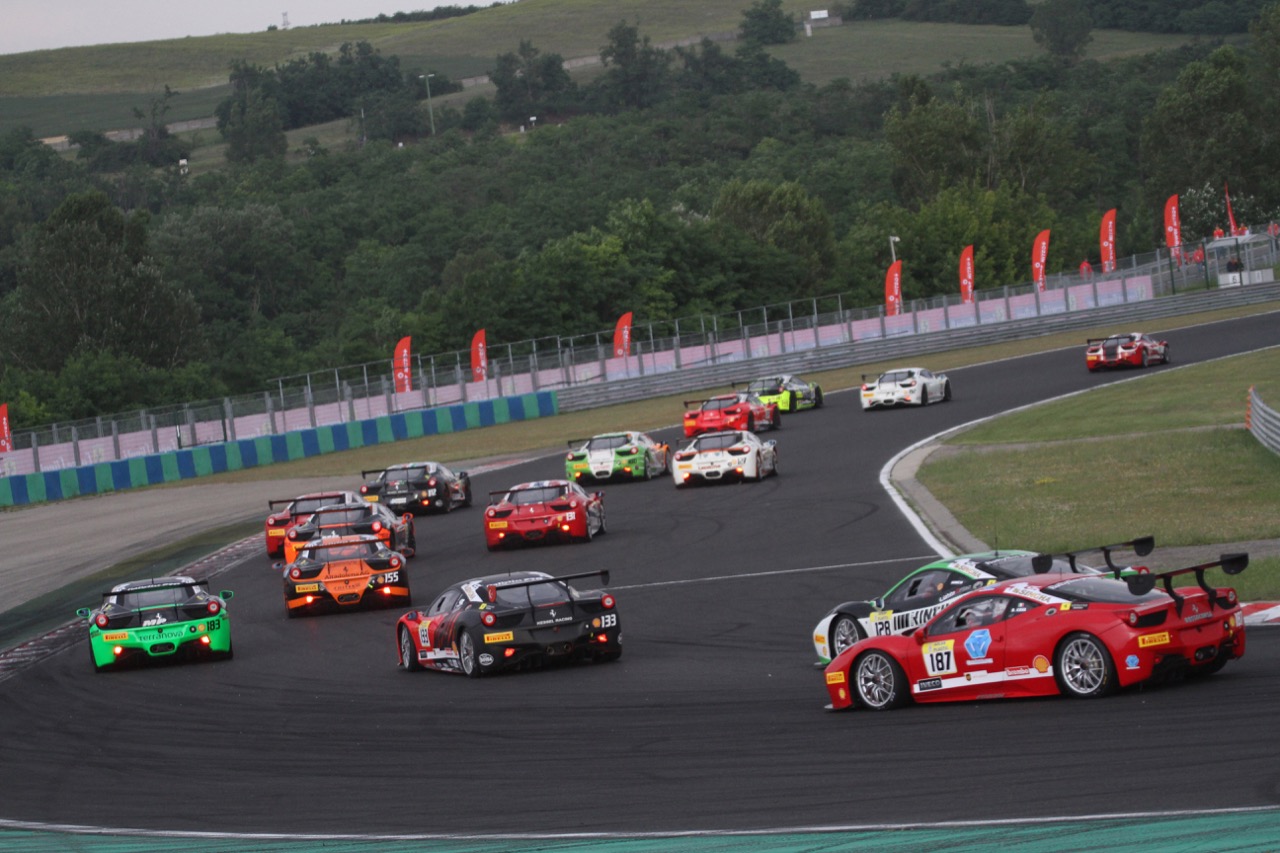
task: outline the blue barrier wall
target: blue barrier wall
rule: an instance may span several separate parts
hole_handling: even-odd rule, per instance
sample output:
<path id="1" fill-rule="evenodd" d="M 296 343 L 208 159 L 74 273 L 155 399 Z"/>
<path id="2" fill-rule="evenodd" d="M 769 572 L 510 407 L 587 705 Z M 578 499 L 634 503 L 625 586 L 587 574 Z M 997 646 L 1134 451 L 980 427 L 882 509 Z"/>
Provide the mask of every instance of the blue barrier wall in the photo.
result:
<path id="1" fill-rule="evenodd" d="M 290 461 L 338 451 L 555 415 L 559 411 L 556 391 L 547 391 L 400 413 L 269 436 L 258 437 L 54 471 L 0 478 L 0 507 L 17 506 L 196 478 L 224 472 Z"/>

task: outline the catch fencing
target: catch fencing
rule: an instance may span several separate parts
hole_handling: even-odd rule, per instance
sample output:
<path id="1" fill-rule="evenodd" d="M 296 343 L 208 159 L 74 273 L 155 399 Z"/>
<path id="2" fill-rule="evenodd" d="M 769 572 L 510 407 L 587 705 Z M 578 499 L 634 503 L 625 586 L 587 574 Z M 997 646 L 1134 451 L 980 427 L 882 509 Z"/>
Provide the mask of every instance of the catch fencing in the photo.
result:
<path id="1" fill-rule="evenodd" d="M 705 388 L 731 373 L 733 379 L 751 378 L 747 373 L 828 369 L 874 360 L 884 354 L 969 345 L 1041 334 L 1040 322 L 1064 329 L 1116 312 L 1141 315 L 1140 307 L 1196 292 L 1217 294 L 1215 301 L 1255 301 L 1269 286 L 1260 282 L 1214 290 L 1222 280 L 1225 253 L 1210 251 L 1203 263 L 1181 263 L 1165 250 L 1127 258 L 1116 271 L 1094 276 L 1050 275 L 1043 290 L 1031 284 L 978 291 L 969 304 L 956 295 L 905 301 L 902 313 L 886 317 L 883 307 L 852 308 L 845 293 L 734 312 L 636 325 L 629 354 L 614 355 L 612 330 L 574 337 L 557 336 L 489 346 L 486 378 L 473 382 L 469 350 L 415 357 L 409 391 L 396 392 L 391 360 L 275 379 L 273 389 L 255 394 L 164 407 L 14 432 L 14 450 L 0 459 L 0 478 L 73 468 L 421 410 L 557 390 L 563 412 L 640 396 Z M 1278 257 L 1274 240 L 1239 245 L 1233 253 L 1268 282 Z"/>

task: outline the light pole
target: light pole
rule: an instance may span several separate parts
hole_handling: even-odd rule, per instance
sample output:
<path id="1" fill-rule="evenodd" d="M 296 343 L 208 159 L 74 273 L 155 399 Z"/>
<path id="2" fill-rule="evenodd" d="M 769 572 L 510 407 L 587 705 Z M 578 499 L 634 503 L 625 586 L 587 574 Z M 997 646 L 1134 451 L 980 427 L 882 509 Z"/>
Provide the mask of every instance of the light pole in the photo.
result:
<path id="1" fill-rule="evenodd" d="M 536 116 L 530 116 L 530 127 L 531 131 L 536 128 L 536 124 L 537 118 Z"/>
<path id="2" fill-rule="evenodd" d="M 434 76 L 434 73 L 424 74 L 418 76 L 425 81 L 427 94 L 431 132 L 432 136 L 436 135 L 436 129 L 434 119 L 434 115 L 430 83 L 430 78 Z"/>
<path id="3" fill-rule="evenodd" d="M 891 260 L 896 263 L 896 253 L 895 244 L 900 241 L 900 237 L 891 235 L 889 238 L 889 243 L 891 251 Z"/>

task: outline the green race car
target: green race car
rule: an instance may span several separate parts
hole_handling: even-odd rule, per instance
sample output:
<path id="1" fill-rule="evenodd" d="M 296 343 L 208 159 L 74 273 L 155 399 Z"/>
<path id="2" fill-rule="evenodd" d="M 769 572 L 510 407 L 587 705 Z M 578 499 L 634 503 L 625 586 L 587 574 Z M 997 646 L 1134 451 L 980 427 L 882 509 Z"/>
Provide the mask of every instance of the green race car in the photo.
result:
<path id="1" fill-rule="evenodd" d="M 81 608 L 76 614 L 88 620 L 91 661 L 98 672 L 127 661 L 200 657 L 231 659 L 233 652 L 226 601 L 234 594 L 227 589 L 212 595 L 202 583 L 184 575 L 122 583 L 103 595 L 103 603 L 97 609 Z"/>
<path id="2" fill-rule="evenodd" d="M 641 432 L 629 431 L 597 435 L 589 439 L 576 439 L 568 442 L 569 449 L 565 463 L 566 479 L 576 482 L 617 478 L 650 479 L 669 470 L 670 447 Z"/>
<path id="3" fill-rule="evenodd" d="M 757 379 L 747 384 L 747 391 L 759 397 L 766 405 L 775 403 L 780 411 L 791 412 L 814 408 L 821 408 L 824 403 L 822 388 L 818 385 L 788 374 L 782 374 Z"/>

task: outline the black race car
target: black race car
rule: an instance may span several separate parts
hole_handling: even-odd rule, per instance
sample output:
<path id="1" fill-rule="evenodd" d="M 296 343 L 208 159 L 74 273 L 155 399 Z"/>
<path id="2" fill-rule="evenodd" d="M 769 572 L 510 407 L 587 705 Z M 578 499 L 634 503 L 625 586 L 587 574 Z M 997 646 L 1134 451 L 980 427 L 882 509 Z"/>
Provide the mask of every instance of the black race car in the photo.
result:
<path id="1" fill-rule="evenodd" d="M 430 511 L 446 513 L 459 506 L 470 506 L 472 502 L 472 488 L 469 474 L 464 471 L 454 472 L 440 463 L 427 461 L 397 464 L 383 469 L 366 470 L 361 472 L 366 481 L 359 490 L 363 499 L 369 502 L 382 503 L 395 513 L 410 512 L 416 515 Z"/>
<path id="2" fill-rule="evenodd" d="M 541 572 L 525 571 L 471 579 L 451 586 L 438 595 L 428 609 L 411 611 L 400 617 L 395 628 L 399 665 L 409 671 L 431 668 L 477 677 L 504 669 L 561 660 L 614 661 L 621 656 L 622 635 L 614 595 L 600 590 L 576 590 L 568 581 L 598 576 L 606 586 L 610 578 L 607 570 L 555 577 Z"/>
<path id="3" fill-rule="evenodd" d="M 377 536 L 391 551 L 398 551 L 407 558 L 416 555 L 416 535 L 413 517 L 409 512 L 400 517 L 381 504 L 362 502 L 331 505 L 320 508 L 306 519 L 289 530 L 285 545 L 285 562 L 294 562 L 299 550 L 314 538 L 340 535 L 363 534 Z"/>

